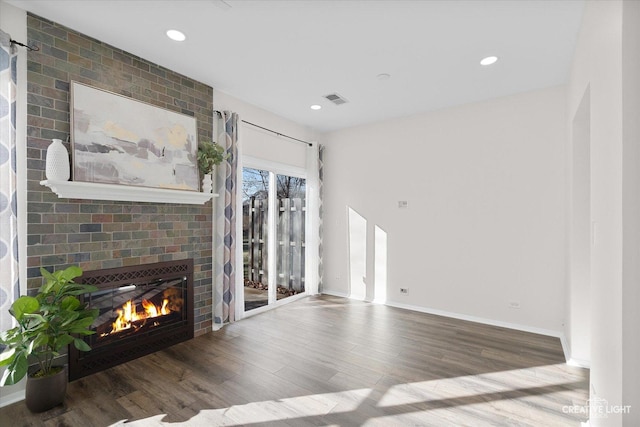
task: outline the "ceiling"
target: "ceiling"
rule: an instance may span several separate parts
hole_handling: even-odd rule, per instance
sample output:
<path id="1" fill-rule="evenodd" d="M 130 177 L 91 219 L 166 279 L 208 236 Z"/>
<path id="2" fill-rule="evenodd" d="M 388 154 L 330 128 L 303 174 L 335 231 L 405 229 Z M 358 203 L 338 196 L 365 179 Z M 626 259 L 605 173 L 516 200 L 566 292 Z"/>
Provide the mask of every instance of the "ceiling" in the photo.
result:
<path id="1" fill-rule="evenodd" d="M 240 99 L 322 132 L 469 103 L 562 84 L 567 81 L 584 5 L 584 0 L 506 0 L 490 1 L 380 0 L 304 1 L 255 0 L 145 1 L 7 0 L 7 2 L 195 79 Z M 183 42 L 170 41 L 164 34 L 171 27 L 183 31 L 188 39 Z M 336 106 L 322 97 L 336 92 L 348 100 L 347 104 Z M 481 66 L 478 61 L 489 55 L 499 56 L 499 62 L 490 66 Z M 392 76 L 386 80 L 377 79 L 382 72 Z M 310 110 L 312 104 L 322 105 L 321 111 Z"/>

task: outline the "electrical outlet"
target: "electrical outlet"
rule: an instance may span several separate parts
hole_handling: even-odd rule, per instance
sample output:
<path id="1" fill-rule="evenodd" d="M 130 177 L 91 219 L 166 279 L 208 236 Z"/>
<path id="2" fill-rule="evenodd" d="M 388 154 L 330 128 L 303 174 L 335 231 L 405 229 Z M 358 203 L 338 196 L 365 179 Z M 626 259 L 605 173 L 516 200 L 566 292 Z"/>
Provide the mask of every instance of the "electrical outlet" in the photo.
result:
<path id="1" fill-rule="evenodd" d="M 407 288 L 400 288 L 400 293 L 403 294 L 408 294 L 409 289 Z"/>
<path id="2" fill-rule="evenodd" d="M 509 308 L 515 309 L 519 309 L 521 308 L 521 304 L 520 301 L 516 301 L 514 300 L 509 302 Z"/>

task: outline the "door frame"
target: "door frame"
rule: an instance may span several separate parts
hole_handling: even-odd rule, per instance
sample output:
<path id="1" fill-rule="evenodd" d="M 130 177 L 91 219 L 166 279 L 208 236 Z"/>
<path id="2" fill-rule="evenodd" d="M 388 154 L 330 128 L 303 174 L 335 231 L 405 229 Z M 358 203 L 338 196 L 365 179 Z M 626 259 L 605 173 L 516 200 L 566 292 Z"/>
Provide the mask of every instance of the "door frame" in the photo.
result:
<path id="1" fill-rule="evenodd" d="M 270 172 L 269 187 L 269 199 L 268 204 L 269 208 L 268 225 L 271 232 L 275 230 L 277 221 L 276 212 L 276 175 L 284 175 L 305 179 L 305 192 L 306 202 L 305 223 L 310 224 L 311 212 L 309 208 L 310 190 L 308 173 L 305 168 L 281 163 L 246 155 L 242 155 L 239 167 L 238 188 L 241 192 L 243 181 L 243 168 L 249 168 L 262 170 Z M 308 296 L 307 278 L 312 264 L 316 266 L 316 262 L 309 263 L 310 259 L 309 254 L 305 250 L 305 291 L 296 295 L 282 299 L 278 301 L 276 295 L 276 287 L 271 285 L 276 283 L 276 272 L 277 250 L 276 239 L 270 238 L 267 246 L 268 256 L 268 281 L 269 285 L 268 304 L 245 312 L 244 295 L 244 262 L 242 252 L 237 258 L 241 263 L 238 270 L 243 272 L 242 276 L 239 281 L 242 291 L 238 293 L 236 311 L 240 318 L 249 317 Z M 238 229 L 239 241 L 243 241 L 242 221 L 238 221 L 236 225 Z M 308 242 L 309 228 L 305 227 L 305 242 Z M 242 212 L 242 197 L 238 197 L 239 211 Z M 240 252 L 243 248 L 239 244 Z M 271 237 L 276 233 L 270 233 Z"/>

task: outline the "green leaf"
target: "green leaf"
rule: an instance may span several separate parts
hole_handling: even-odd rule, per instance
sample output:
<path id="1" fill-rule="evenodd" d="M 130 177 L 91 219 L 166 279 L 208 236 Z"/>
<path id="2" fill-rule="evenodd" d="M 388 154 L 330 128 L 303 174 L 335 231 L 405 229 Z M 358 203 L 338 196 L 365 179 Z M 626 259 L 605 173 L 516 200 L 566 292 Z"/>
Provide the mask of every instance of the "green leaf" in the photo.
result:
<path id="1" fill-rule="evenodd" d="M 55 276 L 47 270 L 41 267 L 40 272 L 44 279 L 45 279 L 45 283 L 40 287 L 39 291 L 44 294 L 50 293 L 52 289 L 58 282 L 58 280 L 56 276 Z"/>
<path id="2" fill-rule="evenodd" d="M 43 331 L 44 332 L 39 333 L 33 340 L 34 348 L 36 348 L 44 346 L 48 343 L 49 338 L 47 333 Z"/>
<path id="3" fill-rule="evenodd" d="M 81 304 L 79 300 L 75 297 L 71 296 L 67 296 L 61 301 L 60 306 L 63 310 L 67 310 L 72 311 L 77 309 Z"/>
<path id="4" fill-rule="evenodd" d="M 77 349 L 81 351 L 90 351 L 91 349 L 89 345 L 83 340 L 78 338 L 75 338 L 74 340 L 74 344 Z"/>
<path id="5" fill-rule="evenodd" d="M 81 285 L 85 293 L 91 293 L 95 292 L 99 290 L 98 287 L 97 287 L 93 285 L 88 285 L 82 284 L 84 285 Z"/>
<path id="6" fill-rule="evenodd" d="M 74 341 L 74 337 L 70 336 L 72 335 L 65 334 L 58 338 L 57 344 L 56 346 L 58 349 L 69 344 Z"/>
<path id="7" fill-rule="evenodd" d="M 70 326 L 75 328 L 78 327 L 86 329 L 87 328 L 93 323 L 94 319 L 92 317 L 89 317 L 85 318 L 79 319 L 72 323 Z"/>
<path id="8" fill-rule="evenodd" d="M 13 385 L 20 381 L 27 374 L 28 364 L 26 356 L 21 352 L 16 355 L 16 357 L 14 360 L 6 369 L 0 381 L 0 386 Z"/>
<path id="9" fill-rule="evenodd" d="M 45 268 L 41 267 L 40 270 L 41 275 L 47 280 L 50 281 L 57 281 L 57 278 L 51 273 L 47 270 Z"/>
<path id="10" fill-rule="evenodd" d="M 24 318 L 28 319 L 30 321 L 29 326 L 31 327 L 36 326 L 41 323 L 45 323 L 47 322 L 43 315 L 39 314 L 24 314 Z"/>
<path id="11" fill-rule="evenodd" d="M 4 366 L 9 364 L 12 363 L 15 357 L 16 349 L 14 348 L 10 348 L 12 349 L 5 349 L 5 351 L 0 354 L 0 366 Z"/>
<path id="12" fill-rule="evenodd" d="M 10 312 L 18 321 L 22 320 L 24 315 L 33 313 L 39 310 L 40 305 L 37 299 L 33 297 L 27 296 L 22 296 L 13 303 L 11 307 Z"/>
<path id="13" fill-rule="evenodd" d="M 60 312 L 61 327 L 66 327 L 76 320 L 79 316 L 79 312 L 70 311 Z"/>
<path id="14" fill-rule="evenodd" d="M 85 294 L 92 292 L 93 291 L 87 291 L 87 290 L 83 288 L 81 289 L 70 289 L 65 292 L 66 294 L 75 296 Z"/>
<path id="15" fill-rule="evenodd" d="M 21 335 L 20 327 L 16 327 L 0 333 L 0 344 L 7 345 L 11 345 L 15 342 L 20 341 Z"/>
<path id="16" fill-rule="evenodd" d="M 9 382 L 9 376 L 13 374 L 13 372 L 6 369 L 3 373 L 2 377 L 0 379 L 0 386 L 11 385 L 13 384 Z"/>
<path id="17" fill-rule="evenodd" d="M 35 346 L 35 342 L 36 341 L 32 340 L 27 347 L 26 352 L 27 357 L 28 355 L 32 354 L 33 350 Z"/>
<path id="18" fill-rule="evenodd" d="M 81 268 L 77 266 L 70 266 L 60 272 L 60 278 L 66 281 L 70 281 L 77 277 L 81 276 L 83 272 Z"/>

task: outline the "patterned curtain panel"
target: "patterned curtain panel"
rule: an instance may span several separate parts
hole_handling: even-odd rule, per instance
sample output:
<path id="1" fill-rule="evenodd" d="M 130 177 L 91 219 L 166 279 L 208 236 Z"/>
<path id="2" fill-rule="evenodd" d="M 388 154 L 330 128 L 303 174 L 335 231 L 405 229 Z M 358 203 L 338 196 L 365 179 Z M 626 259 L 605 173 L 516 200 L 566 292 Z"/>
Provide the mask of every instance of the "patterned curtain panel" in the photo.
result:
<path id="1" fill-rule="evenodd" d="M 213 201 L 216 202 L 214 232 L 214 290 L 213 294 L 214 302 L 213 316 L 215 324 L 223 324 L 235 321 L 236 277 L 236 208 L 237 186 L 237 167 L 238 155 L 237 142 L 238 114 L 225 111 L 218 120 L 217 127 L 219 132 L 217 143 L 224 147 L 229 158 L 216 168 L 216 186 L 215 191 L 220 196 Z"/>
<path id="2" fill-rule="evenodd" d="M 11 328 L 13 320 L 8 311 L 10 306 L 20 293 L 18 263 L 16 178 L 16 103 L 17 49 L 11 45 L 9 35 L 0 30 L 0 329 Z"/>

